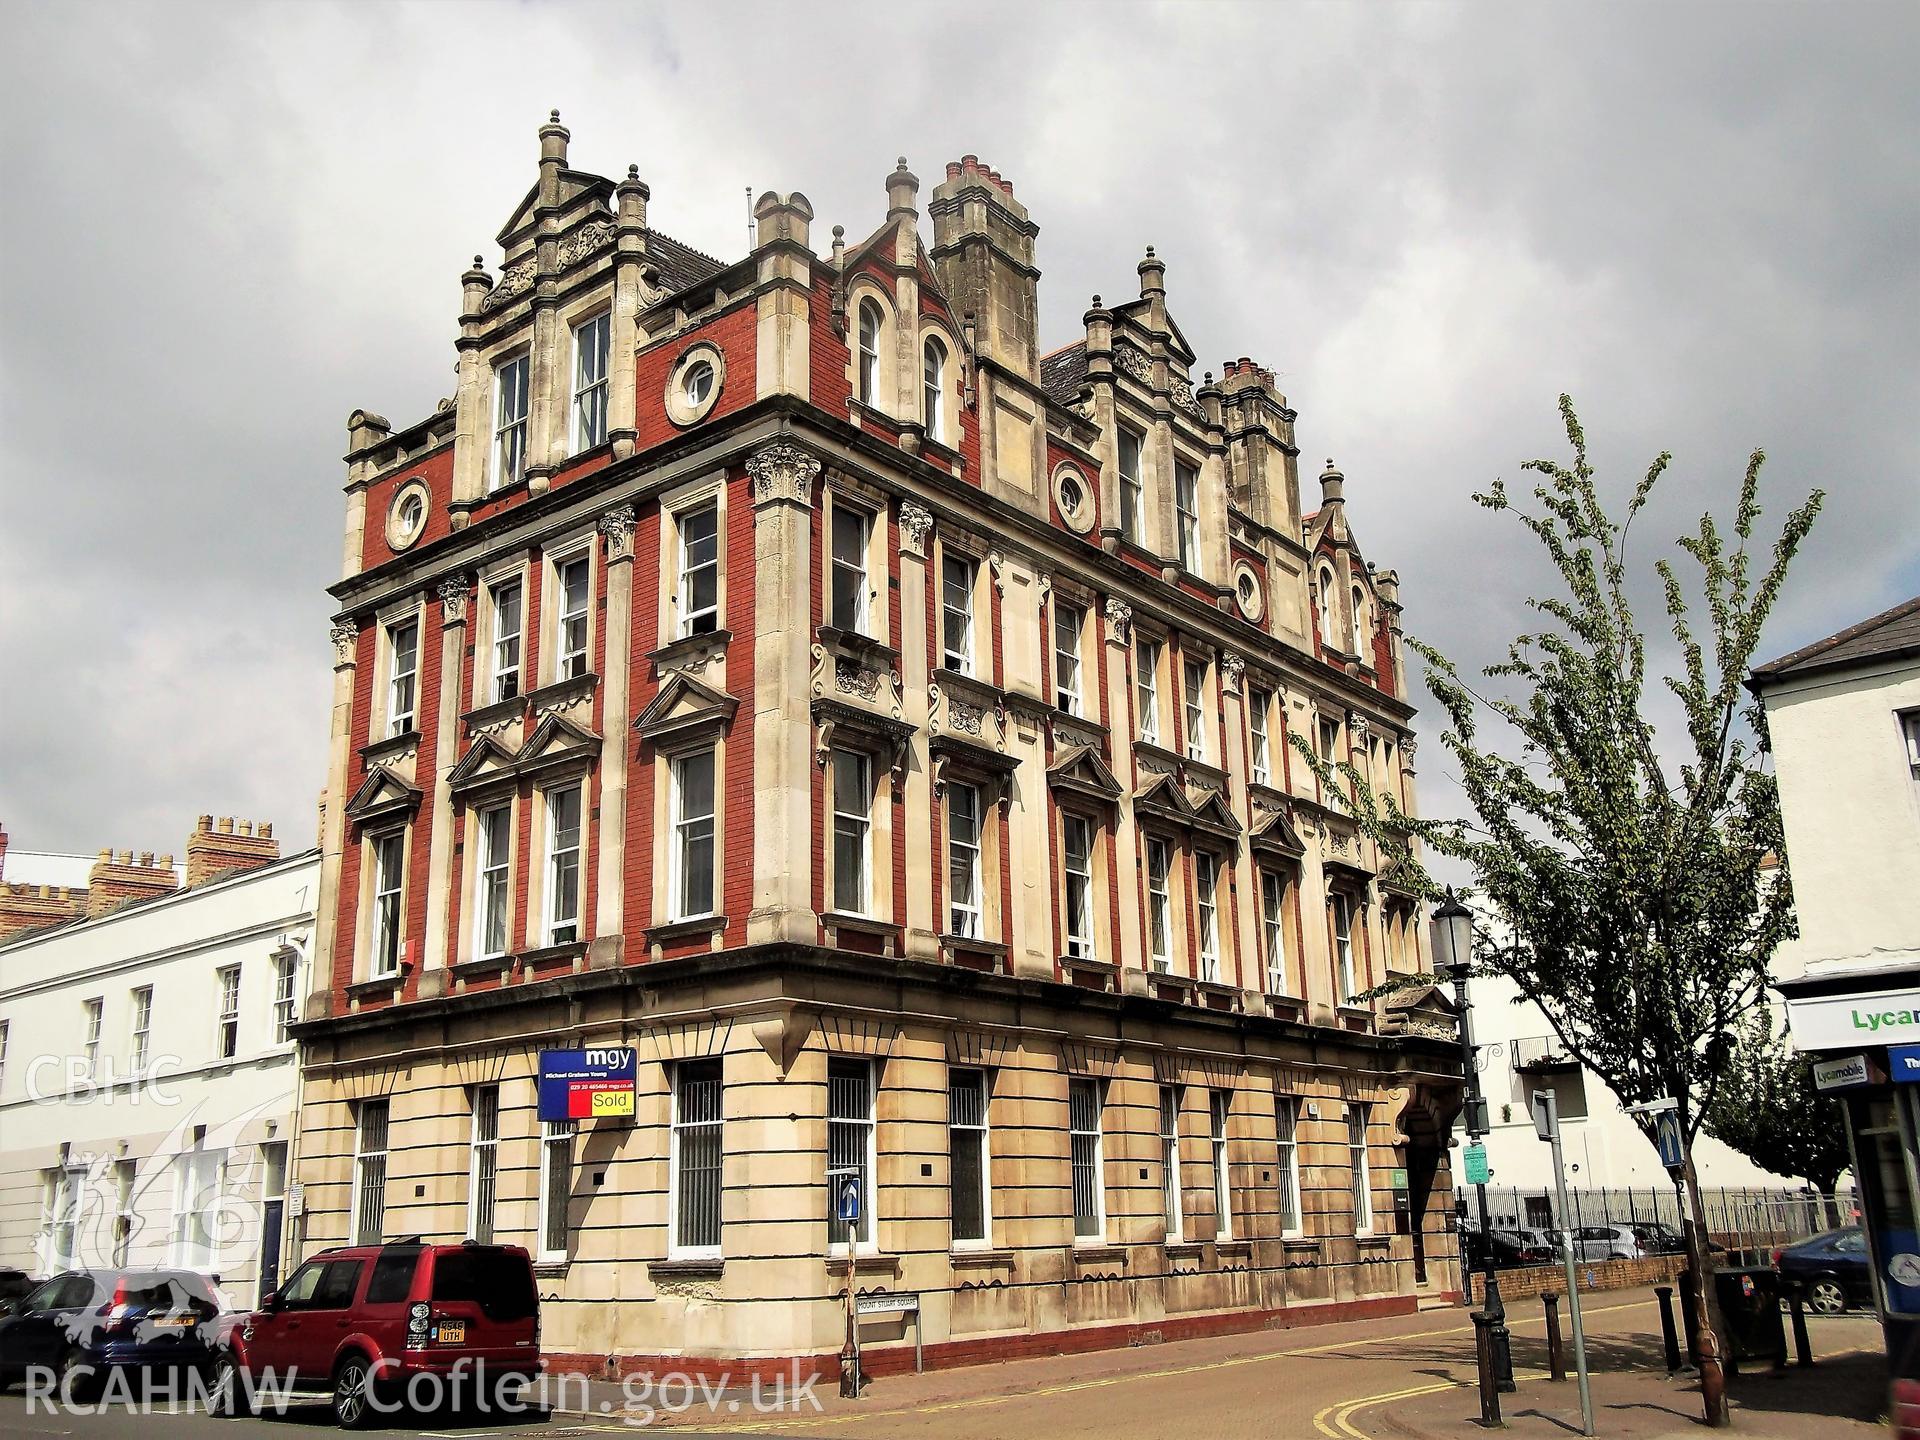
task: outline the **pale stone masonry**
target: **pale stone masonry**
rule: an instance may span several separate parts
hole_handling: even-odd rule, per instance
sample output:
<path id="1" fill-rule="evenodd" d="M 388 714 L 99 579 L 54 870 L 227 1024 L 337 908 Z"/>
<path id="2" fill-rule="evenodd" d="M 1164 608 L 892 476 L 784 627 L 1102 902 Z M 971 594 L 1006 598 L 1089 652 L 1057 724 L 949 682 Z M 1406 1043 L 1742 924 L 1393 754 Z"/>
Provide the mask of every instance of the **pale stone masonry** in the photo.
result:
<path id="1" fill-rule="evenodd" d="M 918 1294 L 933 1363 L 1400 1309 L 1456 1287 L 1444 1138 L 1459 1092 L 1448 1002 L 1429 990 L 1383 1005 L 1357 996 L 1426 962 L 1421 912 L 1291 746 L 1294 734 L 1415 801 L 1395 581 L 1362 559 L 1331 462 L 1314 513 L 1301 513 L 1292 409 L 1251 359 L 1204 377 L 1167 306 L 1166 263 L 1148 250 L 1135 300 L 1091 307 L 1073 345 L 1040 354 L 1034 224 L 1007 181 L 971 157 L 947 166 L 921 235 L 917 178 L 900 162 L 879 230 L 817 257 L 804 195 L 763 195 L 753 252 L 723 264 L 651 228 L 646 184 L 573 170 L 558 116 L 542 128 L 540 178 L 503 229 L 501 275 L 463 274 L 457 394 L 403 431 L 364 411 L 352 416 L 317 954 L 302 1039 L 302 1254 L 352 1238 L 489 1236 L 535 1252 L 549 1357 L 588 1370 L 832 1363 L 846 1284 Z M 627 1044 L 639 1052 L 634 1114 L 553 1126 L 536 1114 L 540 1052 Z M 829 1220 L 829 1168 L 846 1168 L 866 1212 L 851 1243 Z M 880 1366 L 911 1360 L 901 1319 L 875 1316 L 862 1333 Z"/>

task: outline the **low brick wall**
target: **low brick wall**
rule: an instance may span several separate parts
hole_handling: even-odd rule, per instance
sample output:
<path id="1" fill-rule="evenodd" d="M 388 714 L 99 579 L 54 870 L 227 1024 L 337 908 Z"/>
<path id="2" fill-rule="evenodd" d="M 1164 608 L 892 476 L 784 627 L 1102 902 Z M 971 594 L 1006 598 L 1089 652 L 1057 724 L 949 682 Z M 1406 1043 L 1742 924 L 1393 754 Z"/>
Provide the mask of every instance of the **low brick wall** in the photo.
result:
<path id="1" fill-rule="evenodd" d="M 1685 1255 L 1666 1255 L 1637 1260 L 1614 1260 L 1576 1263 L 1576 1272 L 1582 1292 L 1625 1289 L 1674 1281 L 1685 1268 Z M 1567 1287 L 1563 1262 L 1550 1265 L 1498 1271 L 1498 1285 L 1503 1303 L 1549 1293 L 1564 1293 Z M 1469 1279 L 1469 1304 L 1480 1304 L 1483 1275 L 1476 1270 Z"/>

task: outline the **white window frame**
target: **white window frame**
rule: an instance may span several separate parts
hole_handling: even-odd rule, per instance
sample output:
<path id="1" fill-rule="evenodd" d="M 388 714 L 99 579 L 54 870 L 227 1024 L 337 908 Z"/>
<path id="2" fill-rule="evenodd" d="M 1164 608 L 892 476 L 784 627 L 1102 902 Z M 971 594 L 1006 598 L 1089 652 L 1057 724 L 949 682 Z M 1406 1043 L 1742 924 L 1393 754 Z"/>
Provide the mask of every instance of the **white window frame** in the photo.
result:
<path id="1" fill-rule="evenodd" d="M 1259 873 L 1262 945 L 1268 993 L 1276 995 L 1292 994 L 1287 988 L 1285 934 L 1285 877 L 1277 871 L 1263 868 Z"/>
<path id="2" fill-rule="evenodd" d="M 219 1148 L 204 1148 L 197 1141 L 191 1148 L 179 1152 L 174 1156 L 175 1193 L 169 1249 L 169 1263 L 175 1267 L 208 1271 L 216 1264 L 218 1245 L 217 1211 L 221 1208 L 227 1152 Z"/>
<path id="3" fill-rule="evenodd" d="M 583 906 L 585 883 L 584 855 L 586 831 L 585 788 L 583 780 L 550 787 L 541 794 L 544 830 L 543 940 L 547 946 L 578 943 L 584 936 Z M 571 796 L 577 809 L 572 845 L 564 845 L 559 808 L 564 798 Z M 561 882 L 570 865 L 572 874 L 572 913 L 562 913 L 564 887 Z M 571 928 L 571 935 L 561 934 Z"/>
<path id="4" fill-rule="evenodd" d="M 1161 975 L 1172 971 L 1173 936 L 1171 894 L 1172 847 L 1166 840 L 1150 836 L 1146 838 L 1147 854 L 1148 953 L 1150 970 Z M 1156 856 L 1160 862 L 1156 873 Z M 1156 949 L 1156 931 L 1159 945 Z"/>
<path id="5" fill-rule="evenodd" d="M 369 978 L 382 978 L 399 973 L 403 944 L 406 855 L 406 838 L 404 830 L 392 830 L 367 838 L 373 853 L 373 901 L 370 924 Z"/>
<path id="6" fill-rule="evenodd" d="M 669 858 L 669 915 L 675 921 L 717 914 L 720 897 L 718 851 L 719 760 L 716 746 L 676 753 L 669 762 L 668 781 L 671 840 Z M 708 802 L 703 814 L 687 810 L 687 768 L 703 762 L 707 769 Z M 704 841 L 706 904 L 704 908 L 694 908 L 688 893 L 695 877 L 694 858 L 696 847 Z"/>
<path id="7" fill-rule="evenodd" d="M 1218 982 L 1220 978 L 1221 957 L 1219 938 L 1217 885 L 1218 881 L 1218 861 L 1209 850 L 1196 850 L 1194 854 L 1197 948 L 1200 981 Z"/>
<path id="8" fill-rule="evenodd" d="M 53 1273 L 80 1268 L 85 1261 L 80 1252 L 80 1238 L 84 1224 L 88 1194 L 86 1182 L 87 1174 L 85 1166 L 64 1166 L 48 1172 L 43 1193 L 43 1229 L 46 1235 L 47 1269 Z"/>
<path id="9" fill-rule="evenodd" d="M 384 1236 L 384 1219 L 388 1162 L 391 1146 L 391 1112 L 388 1097 L 379 1097 L 358 1101 L 354 1111 L 355 1128 L 350 1243 L 357 1246 L 380 1244 Z M 377 1129 L 370 1122 L 376 1114 L 379 1118 Z"/>
<path id="10" fill-rule="evenodd" d="M 1268 731 L 1271 694 L 1266 689 L 1249 687 L 1248 695 L 1250 751 L 1250 778 L 1254 784 L 1271 785 L 1269 732 Z"/>
<path id="11" fill-rule="evenodd" d="M 843 502 L 835 495 L 828 521 L 829 563 L 827 609 L 829 625 L 845 632 L 866 635 L 873 634 L 871 562 L 871 552 L 875 518 L 871 512 L 856 504 Z M 852 613 L 842 614 L 838 598 L 843 576 L 855 582 L 851 591 Z M 843 522 L 857 527 L 859 543 L 844 554 L 841 542 Z"/>
<path id="12" fill-rule="evenodd" d="M 514 575 L 491 582 L 487 588 L 490 634 L 487 703 L 498 703 L 518 697 L 523 692 L 522 669 L 525 589 L 522 577 Z M 507 613 L 509 601 L 512 613 Z"/>
<path id="13" fill-rule="evenodd" d="M 10 1030 L 10 1021 L 0 1018 L 0 1087 L 4 1087 L 8 1045 Z"/>
<path id="14" fill-rule="evenodd" d="M 387 732 L 390 737 L 415 730 L 419 697 L 420 624 L 417 615 L 411 614 L 386 625 L 383 630 L 387 654 Z M 402 635 L 410 636 L 410 645 L 404 652 L 399 642 Z M 403 653 L 406 658 L 406 668 L 401 669 Z"/>
<path id="15" fill-rule="evenodd" d="M 1179 1121 L 1183 1103 L 1182 1087 L 1176 1084 L 1162 1084 L 1158 1092 L 1158 1131 L 1162 1172 L 1162 1204 L 1166 1243 L 1175 1245 L 1184 1241 L 1184 1201 L 1180 1151 Z"/>
<path id="16" fill-rule="evenodd" d="M 1357 979 L 1352 940 L 1353 908 L 1351 898 L 1339 891 L 1333 891 L 1328 895 L 1329 915 L 1336 971 L 1337 1003 L 1343 1006 L 1352 1006 Z"/>
<path id="17" fill-rule="evenodd" d="M 216 1060 L 237 1058 L 239 1051 L 241 965 L 233 964 L 218 968 L 215 976 L 220 998 L 216 1035 Z"/>
<path id="18" fill-rule="evenodd" d="M 551 646 L 553 657 L 552 680 L 558 682 L 585 676 L 591 668 L 593 593 L 594 585 L 592 550 L 589 546 L 554 555 L 552 559 L 553 591 Z M 577 565 L 584 572 L 578 608 L 568 608 L 567 578 Z M 577 643 L 570 638 L 570 629 L 577 625 Z"/>
<path id="19" fill-rule="evenodd" d="M 1103 1243 L 1106 1237 L 1107 1223 L 1104 1164 L 1104 1113 L 1105 1097 L 1101 1081 L 1093 1077 L 1069 1076 L 1067 1101 L 1070 1143 L 1069 1168 L 1075 1243 L 1080 1244 Z M 1081 1140 L 1091 1141 L 1091 1192 L 1094 1226 L 1093 1230 L 1082 1230 L 1077 1192 L 1079 1175 L 1084 1168 L 1078 1154 Z M 1075 1092 L 1090 1095 L 1093 1120 L 1091 1129 L 1075 1125 Z"/>
<path id="20" fill-rule="evenodd" d="M 89 997 L 83 1001 L 83 1052 L 86 1078 L 90 1080 L 98 1077 L 104 1017 L 104 997 Z"/>
<path id="21" fill-rule="evenodd" d="M 949 934 L 976 940 L 981 937 L 983 924 L 982 867 L 982 794 L 979 786 L 955 780 L 946 785 L 947 817 Z M 970 902 L 960 902 L 956 875 L 966 878 Z M 963 839 L 957 817 L 963 814 L 968 818 L 970 833 Z"/>
<path id="22" fill-rule="evenodd" d="M 1208 757 L 1205 711 L 1205 693 L 1207 666 L 1206 661 L 1189 657 L 1182 660 L 1182 693 L 1185 749 L 1186 757 L 1206 764 Z"/>
<path id="23" fill-rule="evenodd" d="M 1897 713 L 1897 717 L 1900 727 L 1910 776 L 1916 784 L 1920 786 L 1920 708 Z"/>
<path id="24" fill-rule="evenodd" d="M 1354 1233 L 1356 1237 L 1371 1236 L 1374 1231 L 1374 1216 L 1372 1203 L 1370 1161 L 1366 1136 L 1370 1107 L 1358 1102 L 1349 1104 L 1347 1116 L 1349 1157 L 1352 1180 L 1352 1196 L 1354 1212 Z"/>
<path id="25" fill-rule="evenodd" d="M 878 1218 L 875 1213 L 877 1154 L 877 1112 L 878 1074 L 873 1060 L 865 1058 L 829 1055 L 827 1108 L 828 1122 L 827 1168 L 834 1169 L 834 1128 L 854 1127 L 857 1133 L 852 1137 L 862 1153 L 860 1218 L 839 1242 L 831 1238 L 843 1222 L 829 1218 L 829 1254 L 873 1253 L 877 1250 Z M 857 1068 L 864 1074 L 865 1109 L 862 1115 L 835 1116 L 833 1112 L 834 1073 L 837 1068 L 845 1079 Z M 829 1177 L 829 1216 L 836 1212 L 837 1178 Z"/>
<path id="26" fill-rule="evenodd" d="M 573 326 L 574 381 L 571 405 L 573 452 L 578 453 L 604 443 L 608 433 L 609 374 L 611 353 L 610 310 L 602 310 Z"/>
<path id="27" fill-rule="evenodd" d="M 494 366 L 493 377 L 495 422 L 492 451 L 493 465 L 488 488 L 490 493 L 518 483 L 524 479 L 527 465 L 530 406 L 530 356 L 524 352 L 501 360 Z"/>
<path id="28" fill-rule="evenodd" d="M 872 842 L 874 791 L 872 758 L 861 751 L 835 747 L 829 752 L 831 799 L 833 810 L 832 850 L 833 862 L 833 890 L 829 900 L 835 912 L 862 916 L 870 914 L 873 899 L 872 872 L 873 867 Z M 858 839 L 859 870 L 855 896 L 842 889 L 848 879 L 843 873 L 840 842 L 843 835 Z M 860 810 L 842 809 L 841 765 L 850 766 L 857 783 L 850 787 L 865 796 L 865 804 Z M 856 907 L 849 909 L 848 902 L 857 901 Z"/>
<path id="29" fill-rule="evenodd" d="M 948 1112 L 949 1146 L 950 1243 L 954 1250 L 990 1249 L 993 1229 L 992 1212 L 990 1099 L 991 1091 L 987 1070 L 976 1067 L 949 1068 L 949 1101 Z M 952 1197 L 959 1191 L 954 1160 L 956 1152 L 954 1137 L 962 1133 L 979 1146 L 980 1235 L 963 1237 L 958 1232 L 958 1219 L 953 1213 Z M 958 1117 L 957 1093 L 963 1089 L 977 1089 L 979 1102 L 978 1123 Z"/>
<path id="30" fill-rule="evenodd" d="M 1200 554 L 1198 498 L 1199 469 L 1176 458 L 1174 466 L 1174 493 L 1176 524 L 1177 556 L 1180 567 L 1190 573 L 1198 574 Z"/>
<path id="31" fill-rule="evenodd" d="M 1295 1237 L 1305 1233 L 1299 1168 L 1298 1127 L 1301 1106 L 1298 1097 L 1290 1095 L 1276 1095 L 1276 1110 L 1277 1162 L 1280 1202 L 1281 1233 L 1283 1237 Z"/>
<path id="32" fill-rule="evenodd" d="M 1322 644 L 1329 648 L 1338 648 L 1337 618 L 1334 607 L 1334 578 L 1331 569 L 1323 567 L 1318 573 L 1319 623 L 1319 633 Z"/>
<path id="33" fill-rule="evenodd" d="M 941 578 L 942 664 L 945 669 L 969 676 L 976 674 L 974 607 L 974 593 L 977 580 L 977 566 L 971 557 L 943 548 Z"/>
<path id="34" fill-rule="evenodd" d="M 1142 635 L 1136 639 L 1135 668 L 1137 722 L 1140 738 L 1148 743 L 1160 744 L 1158 669 L 1163 650 L 1160 640 Z"/>
<path id="35" fill-rule="evenodd" d="M 1069 715 L 1082 716 L 1086 711 L 1083 687 L 1084 672 L 1082 635 L 1086 614 L 1080 607 L 1055 597 L 1053 604 L 1053 675 L 1056 707 Z"/>
<path id="36" fill-rule="evenodd" d="M 506 955 L 512 948 L 512 867 L 513 815 L 510 801 L 479 807 L 474 812 L 475 855 L 472 953 L 475 959 L 491 959 Z M 499 945 L 489 944 L 489 924 L 496 895 L 499 902 Z M 493 828 L 496 817 L 501 823 L 501 833 L 496 835 Z"/>
<path id="37" fill-rule="evenodd" d="M 881 370 L 881 357 L 884 347 L 885 311 L 878 301 L 870 296 L 863 296 L 856 305 L 857 346 L 855 395 L 862 405 L 880 408 Z"/>
<path id="38" fill-rule="evenodd" d="M 565 1262 L 570 1256 L 574 1237 L 570 1211 L 573 1183 L 575 1122 L 569 1119 L 543 1121 L 539 1140 L 539 1206 L 537 1214 L 537 1256 L 543 1263 Z M 565 1235 L 565 1243 L 558 1247 L 551 1244 L 556 1218 Z"/>
<path id="39" fill-rule="evenodd" d="M 1067 811 L 1061 811 L 1062 890 L 1061 895 L 1061 917 L 1064 954 L 1075 959 L 1092 959 L 1096 949 L 1096 930 L 1094 916 L 1094 890 L 1096 827 L 1090 818 Z M 1075 835 L 1084 837 L 1077 869 L 1075 861 Z"/>
<path id="40" fill-rule="evenodd" d="M 1128 543 L 1143 544 L 1144 484 L 1142 469 L 1145 441 L 1141 434 L 1123 425 L 1119 427 L 1116 449 L 1116 466 L 1119 477 L 1119 519 L 1121 538 Z M 1131 466 L 1129 466 L 1129 442 L 1131 442 Z"/>
<path id="41" fill-rule="evenodd" d="M 299 951 L 289 948 L 278 952 L 272 957 L 274 985 L 272 1011 L 272 1035 L 274 1045 L 286 1044 L 290 1039 L 290 1027 L 298 1018 L 299 1003 L 298 994 L 300 956 Z"/>
<path id="42" fill-rule="evenodd" d="M 1232 1196 L 1228 1131 L 1230 1121 L 1232 1096 L 1229 1090 L 1211 1090 L 1209 1096 L 1211 1167 L 1215 1197 L 1216 1240 L 1231 1240 L 1233 1235 L 1232 1212 Z"/>
<path id="43" fill-rule="evenodd" d="M 496 1084 L 472 1086 L 469 1091 L 470 1122 L 467 1211 L 465 1238 L 484 1244 L 494 1243 L 497 1231 L 500 1125 L 500 1087 Z"/>
<path id="44" fill-rule="evenodd" d="M 682 1061 L 673 1066 L 670 1093 L 669 1192 L 668 1241 L 670 1260 L 719 1259 L 724 1250 L 724 1166 L 725 1082 L 722 1062 L 717 1056 L 705 1059 Z M 687 1217 L 688 1196 L 682 1192 L 687 1176 L 684 1147 L 689 1134 L 713 1131 L 721 1168 L 714 1177 L 713 1214 L 715 1239 L 709 1244 L 689 1244 L 682 1240 L 682 1223 Z M 718 1094 L 717 1115 L 711 1119 L 690 1120 L 686 1118 L 686 1087 L 691 1079 L 703 1080 L 710 1071 Z"/>
<path id="45" fill-rule="evenodd" d="M 922 421 L 925 439 L 937 443 L 946 443 L 944 417 L 947 352 L 944 343 L 936 337 L 928 336 L 923 340 L 921 357 L 922 371 Z"/>
<path id="46" fill-rule="evenodd" d="M 678 633 L 681 638 L 717 632 L 720 623 L 722 520 L 718 496 L 709 496 L 674 512 L 674 525 L 677 541 L 677 587 Z M 689 521 L 711 515 L 711 555 L 703 559 L 695 559 Z M 694 592 L 696 577 L 711 576 L 713 600 L 707 605 L 696 605 Z"/>
<path id="47" fill-rule="evenodd" d="M 136 1076 L 144 1072 L 151 1058 L 151 1024 L 154 987 L 150 984 L 132 988 L 130 995 L 131 1013 L 129 1031 L 129 1073 Z"/>

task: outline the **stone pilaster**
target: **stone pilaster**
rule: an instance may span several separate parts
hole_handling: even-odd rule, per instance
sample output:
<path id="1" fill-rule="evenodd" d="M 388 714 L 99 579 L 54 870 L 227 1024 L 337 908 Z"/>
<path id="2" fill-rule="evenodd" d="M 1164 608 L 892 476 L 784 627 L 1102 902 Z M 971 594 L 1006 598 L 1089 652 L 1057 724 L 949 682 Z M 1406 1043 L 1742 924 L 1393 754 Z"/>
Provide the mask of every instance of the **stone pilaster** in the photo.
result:
<path id="1" fill-rule="evenodd" d="M 817 456 L 784 438 L 768 445 L 747 460 L 755 524 L 754 790 L 753 905 L 747 924 L 748 943 L 779 940 L 811 942 L 818 937 L 813 908 L 812 744 L 809 693 L 811 626 L 810 564 L 812 491 L 822 466 Z"/>
<path id="2" fill-rule="evenodd" d="M 898 518 L 901 625 L 896 640 L 901 653 L 904 719 L 916 728 L 911 743 L 912 757 L 905 774 L 905 814 L 913 819 L 906 832 L 906 954 L 930 958 L 938 955 L 938 934 L 944 927 L 943 918 L 935 913 L 933 875 L 938 858 L 933 852 L 931 827 L 921 820 L 932 813 L 931 758 L 928 748 L 928 687 L 933 660 L 927 649 L 928 612 L 938 593 L 938 579 L 929 574 L 934 520 L 930 512 L 917 502 L 907 501 L 900 505 Z"/>
<path id="3" fill-rule="evenodd" d="M 755 207 L 758 258 L 756 395 L 763 398 L 772 394 L 810 394 L 810 316 L 809 297 L 814 259 L 809 247 L 809 225 L 814 211 L 805 196 L 797 192 L 784 196 L 769 192 L 761 196 Z"/>
<path id="4" fill-rule="evenodd" d="M 464 529 L 468 522 L 470 507 L 482 498 L 492 431 L 488 409 L 490 381 L 481 353 L 482 306 L 492 286 L 480 255 L 474 257 L 473 268 L 462 276 L 463 306 L 457 350 L 457 381 L 455 397 L 455 429 L 450 520 L 454 528 Z"/>
<path id="5" fill-rule="evenodd" d="M 639 178 L 637 166 L 630 166 L 627 177 L 616 190 L 616 250 L 614 260 L 615 288 L 610 320 L 608 433 L 616 460 L 633 454 L 637 441 L 636 351 L 643 338 L 637 315 L 649 296 L 644 279 L 647 187 Z"/>
<path id="6" fill-rule="evenodd" d="M 333 649 L 334 682 L 330 717 L 327 778 L 320 835 L 321 867 L 312 956 L 308 971 L 309 995 L 303 1012 L 307 1019 L 326 1014 L 329 1008 L 334 967 L 344 843 L 348 769 L 351 755 L 351 719 L 357 668 L 358 627 L 350 617 L 334 625 L 328 633 Z"/>
<path id="7" fill-rule="evenodd" d="M 463 665 L 470 595 L 466 576 L 453 576 L 441 582 L 437 591 L 442 609 L 440 679 L 435 720 L 435 759 L 428 864 L 428 886 L 422 955 L 419 964 L 424 986 L 428 976 L 452 963 L 456 948 L 448 944 L 453 882 L 453 811 L 449 775 L 458 761 L 458 728 L 463 696 Z"/>
<path id="8" fill-rule="evenodd" d="M 603 514 L 597 526 L 604 543 L 607 609 L 603 631 L 606 640 L 603 668 L 603 728 L 606 739 L 601 751 L 600 814 L 596 834 L 598 865 L 597 896 L 593 935 L 601 943 L 623 935 L 630 672 L 630 640 L 632 632 L 635 510 L 624 503 Z"/>
<path id="9" fill-rule="evenodd" d="M 1123 791 L 1116 806 L 1114 846 L 1114 879 L 1119 899 L 1118 963 L 1122 966 L 1121 986 L 1139 985 L 1145 972 L 1145 922 L 1140 881 L 1141 849 L 1132 798 L 1138 787 L 1131 737 L 1134 729 L 1132 707 L 1133 611 L 1125 602 L 1110 598 L 1105 603 L 1103 633 L 1108 650 L 1106 658 L 1107 690 L 1105 711 L 1112 740 L 1111 767 Z"/>

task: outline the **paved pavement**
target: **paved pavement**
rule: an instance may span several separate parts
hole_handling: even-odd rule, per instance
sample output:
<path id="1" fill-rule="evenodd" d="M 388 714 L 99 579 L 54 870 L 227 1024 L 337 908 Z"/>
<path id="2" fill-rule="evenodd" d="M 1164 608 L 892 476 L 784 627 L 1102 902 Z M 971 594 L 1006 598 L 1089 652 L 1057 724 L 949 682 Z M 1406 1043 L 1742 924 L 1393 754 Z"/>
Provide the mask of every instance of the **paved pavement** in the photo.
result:
<path id="1" fill-rule="evenodd" d="M 1472 1382 L 1472 1327 L 1462 1309 L 1446 1308 L 1400 1317 L 883 1378 L 856 1402 L 817 1387 L 794 1409 L 763 1413 L 752 1391 L 574 1386 L 563 1398 L 575 1411 L 512 1421 L 436 1416 L 407 1419 L 385 1433 L 470 1440 L 598 1436 L 650 1426 L 714 1437 L 926 1437 L 930 1440 L 1107 1440 L 1133 1436 L 1195 1440 L 1439 1440 L 1480 1434 Z M 1770 1437 L 1867 1435 L 1884 1390 L 1876 1324 L 1866 1316 L 1814 1321 L 1815 1369 L 1736 1380 L 1741 1433 Z M 1698 1394 L 1685 1382 L 1667 1380 L 1658 1353 L 1658 1311 L 1649 1290 L 1588 1296 L 1587 1327 L 1595 1358 L 1601 1435 L 1629 1440 L 1697 1433 Z M 123 1440 L 169 1440 L 218 1435 L 240 1440 L 293 1440 L 330 1431 L 326 1409 L 298 1406 L 280 1418 L 220 1422 L 202 1414 L 32 1413 L 19 1391 L 0 1398 L 0 1436 L 70 1436 Z M 1556 1440 L 1578 1432 L 1576 1387 L 1547 1383 L 1541 1307 L 1528 1301 L 1511 1314 L 1522 1391 L 1505 1399 L 1512 1433 Z M 761 1405 L 795 1399 L 762 1391 Z"/>

